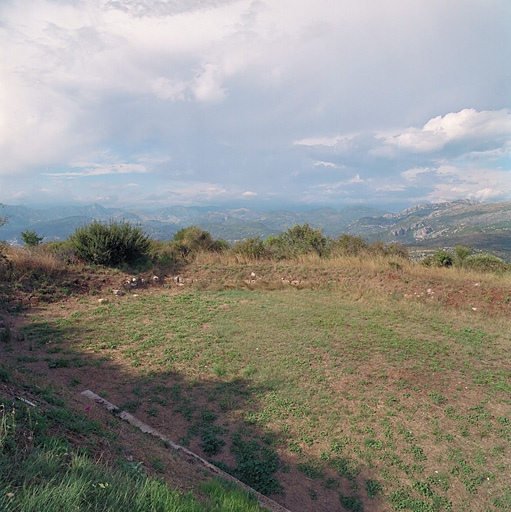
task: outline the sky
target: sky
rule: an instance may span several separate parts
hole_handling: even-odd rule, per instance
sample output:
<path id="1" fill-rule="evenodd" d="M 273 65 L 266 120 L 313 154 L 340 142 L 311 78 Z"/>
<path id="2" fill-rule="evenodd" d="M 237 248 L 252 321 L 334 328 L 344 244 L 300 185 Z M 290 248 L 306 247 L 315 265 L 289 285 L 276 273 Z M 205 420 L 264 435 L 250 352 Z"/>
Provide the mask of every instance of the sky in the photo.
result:
<path id="1" fill-rule="evenodd" d="M 511 201 L 511 1 L 503 0 L 2 0 L 0 7 L 0 203 L 42 205 L 98 203 L 110 207 L 158 207 L 178 205 L 234 205 L 238 207 L 330 206 L 339 207 L 354 205 L 404 207 L 414 204 L 469 199 L 485 202 Z"/>

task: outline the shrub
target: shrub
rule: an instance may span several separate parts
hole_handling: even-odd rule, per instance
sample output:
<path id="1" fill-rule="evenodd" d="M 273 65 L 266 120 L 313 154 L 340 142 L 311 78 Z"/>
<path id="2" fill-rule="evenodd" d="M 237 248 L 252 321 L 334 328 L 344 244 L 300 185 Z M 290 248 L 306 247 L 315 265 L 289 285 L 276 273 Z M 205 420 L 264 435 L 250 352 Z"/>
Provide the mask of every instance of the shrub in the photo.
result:
<path id="1" fill-rule="evenodd" d="M 485 272 L 504 272 L 508 269 L 508 265 L 501 259 L 493 255 L 489 254 L 478 254 L 471 256 L 467 257 L 464 262 L 464 268 L 472 270 L 480 271 Z"/>
<path id="2" fill-rule="evenodd" d="M 117 266 L 125 263 L 134 264 L 146 258 L 150 247 L 150 240 L 145 236 L 140 227 L 134 227 L 129 223 L 123 221 L 119 223 L 113 222 L 106 224 L 95 221 L 92 224 L 78 228 L 70 238 L 72 248 L 78 256 L 91 263 L 109 266 Z"/>
<path id="3" fill-rule="evenodd" d="M 73 243 L 69 240 L 49 242 L 44 244 L 47 250 L 51 253 L 61 262 L 68 265 L 78 264 L 80 260 L 74 249 Z"/>
<path id="4" fill-rule="evenodd" d="M 44 237 L 40 236 L 34 231 L 27 230 L 23 232 L 21 232 L 21 237 L 25 245 L 26 245 L 30 247 L 34 247 L 38 245 L 42 242 Z"/>
<path id="5" fill-rule="evenodd" d="M 385 254 L 389 256 L 395 256 L 406 259 L 409 259 L 409 251 L 407 247 L 401 244 L 395 242 L 391 242 L 385 249 Z"/>
<path id="6" fill-rule="evenodd" d="M 327 239 L 322 233 L 321 229 L 314 229 L 306 223 L 303 225 L 296 225 L 292 228 L 287 228 L 286 232 L 280 234 L 276 237 L 271 237 L 266 240 L 265 244 L 275 258 L 280 259 L 290 258 L 306 254 L 315 253 L 321 256 L 325 255 L 327 250 Z"/>
<path id="7" fill-rule="evenodd" d="M 437 250 L 434 254 L 427 257 L 420 262 L 425 266 L 442 267 L 448 267 L 452 266 L 453 262 L 453 258 L 451 254 L 444 250 Z"/>
<path id="8" fill-rule="evenodd" d="M 249 258 L 257 259 L 262 258 L 266 255 L 266 249 L 263 241 L 258 237 L 254 238 L 249 238 L 235 243 L 232 249 L 234 253 L 245 256 Z"/>
<path id="9" fill-rule="evenodd" d="M 465 261 L 472 253 L 472 249 L 468 247 L 461 245 L 457 245 L 455 248 L 455 256 L 454 261 L 455 265 L 461 267 L 463 266 Z"/>
<path id="10" fill-rule="evenodd" d="M 343 234 L 336 240 L 333 243 L 332 249 L 337 252 L 343 255 L 350 256 L 355 256 L 359 254 L 363 251 L 367 250 L 368 246 L 362 237 L 355 236 L 346 234 Z"/>
<path id="11" fill-rule="evenodd" d="M 184 256 L 188 256 L 196 254 L 199 252 L 219 252 L 228 248 L 229 247 L 227 242 L 223 240 L 214 240 L 209 232 L 206 231 L 197 226 L 192 226 L 179 230 L 175 235 L 173 240 L 177 245 L 180 251 Z"/>
<path id="12" fill-rule="evenodd" d="M 163 267 L 175 267 L 182 261 L 182 255 L 176 243 L 172 242 L 167 242 L 152 240 L 150 248 L 150 257 L 154 264 Z"/>

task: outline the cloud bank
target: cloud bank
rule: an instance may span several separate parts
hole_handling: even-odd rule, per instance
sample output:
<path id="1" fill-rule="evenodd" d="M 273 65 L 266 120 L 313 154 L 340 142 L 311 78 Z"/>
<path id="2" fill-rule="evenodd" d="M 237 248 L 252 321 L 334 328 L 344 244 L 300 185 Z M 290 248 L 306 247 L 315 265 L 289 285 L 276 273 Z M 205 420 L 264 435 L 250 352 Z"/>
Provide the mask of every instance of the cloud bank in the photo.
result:
<path id="1" fill-rule="evenodd" d="M 508 1 L 420 0 L 412 5 L 404 0 L 350 2 L 271 0 L 87 0 L 72 4 L 59 0 L 4 0 L 0 28 L 0 158 L 0 202 L 106 202 L 118 206 L 216 203 L 263 204 L 409 204 L 419 201 L 441 201 L 468 197 L 486 201 L 511 200 L 510 159 L 511 7 Z"/>

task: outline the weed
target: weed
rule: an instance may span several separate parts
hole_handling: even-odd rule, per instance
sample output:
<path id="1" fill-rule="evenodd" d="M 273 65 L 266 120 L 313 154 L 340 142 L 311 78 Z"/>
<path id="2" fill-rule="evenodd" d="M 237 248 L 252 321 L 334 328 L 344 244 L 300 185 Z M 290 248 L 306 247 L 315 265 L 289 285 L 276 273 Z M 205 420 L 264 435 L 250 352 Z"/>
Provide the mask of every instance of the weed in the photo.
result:
<path id="1" fill-rule="evenodd" d="M 339 492 L 339 497 L 341 505 L 348 511 L 359 512 L 363 512 L 363 503 L 361 499 L 357 497 L 351 496 L 346 496 Z"/>
<path id="2" fill-rule="evenodd" d="M 378 481 L 370 479 L 366 481 L 365 486 L 366 492 L 369 498 L 373 499 L 382 493 L 382 487 L 381 485 Z"/>
<path id="3" fill-rule="evenodd" d="M 137 400 L 131 400 L 124 402 L 120 407 L 121 410 L 125 410 L 133 414 L 137 411 L 142 404 L 142 402 Z"/>
<path id="4" fill-rule="evenodd" d="M 240 480 L 263 494 L 274 494 L 282 491 L 282 487 L 274 475 L 279 466 L 279 461 L 277 455 L 274 451 L 267 447 L 262 446 L 253 440 L 244 441 L 239 433 L 235 433 L 233 437 L 231 451 L 236 457 L 237 466 L 234 473 Z"/>
<path id="5" fill-rule="evenodd" d="M 308 478 L 315 479 L 319 479 L 323 478 L 323 471 L 320 464 L 314 461 L 310 461 L 306 463 L 298 463 L 296 467 L 300 471 L 305 474 Z"/>

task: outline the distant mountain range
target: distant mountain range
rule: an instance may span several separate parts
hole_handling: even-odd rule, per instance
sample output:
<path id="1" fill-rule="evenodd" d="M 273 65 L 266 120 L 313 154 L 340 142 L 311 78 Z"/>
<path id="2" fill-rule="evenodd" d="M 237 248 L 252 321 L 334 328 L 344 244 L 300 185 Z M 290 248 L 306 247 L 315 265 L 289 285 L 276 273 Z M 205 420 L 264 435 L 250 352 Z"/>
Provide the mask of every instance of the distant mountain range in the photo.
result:
<path id="1" fill-rule="evenodd" d="M 483 204 L 468 200 L 452 202 L 417 205 L 397 213 L 392 213 L 368 207 L 354 206 L 340 209 L 320 208 L 302 212 L 280 211 L 262 212 L 244 208 L 230 209 L 215 207 L 195 207 L 175 206 L 152 210 L 106 208 L 97 204 L 86 206 L 56 207 L 44 209 L 5 205 L 0 206 L 0 217 L 8 217 L 8 221 L 0 230 L 0 238 L 12 244 L 21 244 L 21 231 L 31 230 L 44 237 L 45 241 L 66 239 L 78 227 L 96 220 L 104 222 L 125 220 L 142 227 L 145 233 L 153 239 L 170 240 L 180 228 L 197 225 L 211 233 L 214 238 L 222 238 L 231 242 L 250 237 L 266 237 L 280 233 L 296 224 L 307 223 L 315 228 L 321 228 L 324 234 L 333 238 L 345 233 L 360 236 L 370 241 L 398 242 L 411 247 L 451 247 L 460 244 L 495 253 L 507 260 L 511 260 L 511 202 Z"/>

